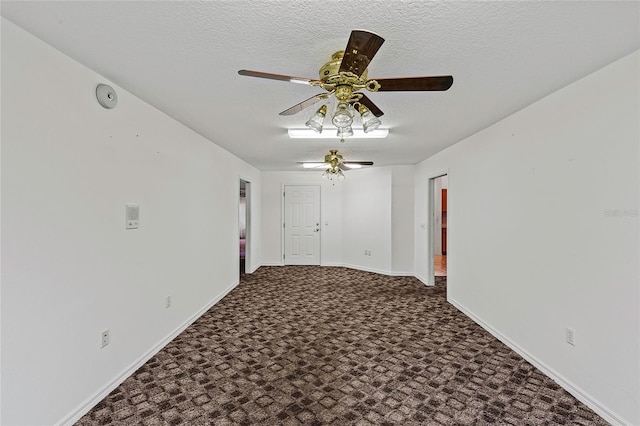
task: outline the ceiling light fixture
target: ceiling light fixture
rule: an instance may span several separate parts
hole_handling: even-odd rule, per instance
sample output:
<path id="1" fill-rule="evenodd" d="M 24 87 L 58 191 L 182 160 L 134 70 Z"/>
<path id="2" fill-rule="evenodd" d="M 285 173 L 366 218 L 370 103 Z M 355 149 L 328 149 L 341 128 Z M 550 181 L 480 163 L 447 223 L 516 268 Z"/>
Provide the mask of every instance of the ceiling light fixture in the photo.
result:
<path id="1" fill-rule="evenodd" d="M 381 121 L 373 114 L 369 108 L 359 102 L 359 97 L 351 93 L 350 88 L 346 87 L 340 92 L 336 91 L 336 96 L 338 103 L 331 119 L 332 124 L 337 128 L 337 132 L 336 136 L 342 141 L 346 138 L 355 136 L 352 126 L 354 120 L 355 112 L 359 113 L 360 119 L 362 123 L 362 128 L 365 134 L 373 132 L 381 125 Z M 318 133 L 322 133 L 324 120 L 327 114 L 327 105 L 323 104 L 305 124 L 310 129 Z"/>
<path id="2" fill-rule="evenodd" d="M 381 124 L 380 118 L 384 113 L 362 92 L 415 91 L 445 91 L 451 87 L 454 78 L 450 75 L 372 79 L 368 79 L 368 65 L 384 42 L 384 38 L 374 33 L 364 30 L 352 30 L 345 50 L 338 51 L 319 69 L 319 80 L 243 69 L 238 71 L 239 75 L 303 84 L 324 89 L 325 93 L 315 95 L 281 112 L 280 115 L 286 116 L 295 114 L 319 102 L 332 102 L 335 97 L 336 109 L 330 114 L 332 122 L 337 127 L 337 135 L 343 143 L 345 137 L 358 137 L 352 126 L 355 116 L 360 115 L 363 132 L 367 134 L 374 132 Z M 315 132 L 322 133 L 323 123 L 327 113 L 326 103 L 305 124 Z"/>
<path id="3" fill-rule="evenodd" d="M 327 168 L 323 174 L 322 173 L 322 178 L 331 182 L 335 180 L 342 181 L 345 177 L 343 172 L 339 167 L 335 166 L 336 167 L 332 166 L 328 168 Z"/>
<path id="4" fill-rule="evenodd" d="M 303 129 L 288 129 L 288 134 L 291 139 L 332 139 L 336 137 L 335 133 L 333 131 L 329 132 L 328 129 L 320 133 L 308 128 Z M 353 134 L 352 138 L 357 139 L 382 138 L 386 138 L 389 133 L 389 129 L 377 129 L 373 130 L 366 134 L 363 129 L 358 128 L 354 129 L 352 127 Z"/>
<path id="5" fill-rule="evenodd" d="M 356 169 L 366 165 L 369 166 L 373 165 L 373 161 L 345 161 L 342 155 L 338 153 L 338 150 L 334 150 L 330 150 L 328 155 L 325 155 L 323 162 L 300 162 L 304 168 L 326 168 L 321 178 L 331 181 L 334 185 L 336 180 L 339 181 L 344 180 L 345 177 L 343 171 L 351 169 Z"/>

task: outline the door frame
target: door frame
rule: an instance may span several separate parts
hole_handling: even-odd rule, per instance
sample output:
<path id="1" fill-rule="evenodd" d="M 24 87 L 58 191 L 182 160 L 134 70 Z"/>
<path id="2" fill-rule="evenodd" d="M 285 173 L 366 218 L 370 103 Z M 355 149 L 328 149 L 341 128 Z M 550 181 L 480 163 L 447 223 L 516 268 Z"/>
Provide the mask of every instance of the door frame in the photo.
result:
<path id="1" fill-rule="evenodd" d="M 281 196 L 281 218 L 280 222 L 281 238 L 281 242 L 280 263 L 282 267 L 286 265 L 284 256 L 285 254 L 285 217 L 286 213 L 285 206 L 285 187 L 290 186 L 314 186 L 319 187 L 319 221 L 322 225 L 322 185 L 316 182 L 312 183 L 306 183 L 297 182 L 293 183 L 282 183 L 280 192 Z M 322 226 L 320 226 L 319 239 L 319 265 L 322 265 Z"/>
<path id="2" fill-rule="evenodd" d="M 428 176 L 428 199 L 427 203 L 428 225 L 428 239 L 427 243 L 428 263 L 428 276 L 429 281 L 427 285 L 431 286 L 435 285 L 435 266 L 434 262 L 435 250 L 435 238 L 439 237 L 439 235 L 435 229 L 435 203 L 435 180 L 443 176 L 448 176 L 448 189 L 451 185 L 450 174 L 448 170 L 431 173 Z M 447 251 L 448 247 L 449 233 L 447 229 Z M 449 224 L 449 215 L 447 215 L 447 220 Z"/>
<path id="3" fill-rule="evenodd" d="M 238 214 L 236 215 L 239 221 L 240 206 L 240 201 L 241 181 L 245 183 L 245 249 L 245 273 L 249 274 L 252 273 L 251 268 L 251 239 L 251 233 L 252 229 L 251 224 L 251 182 L 239 175 L 238 182 L 238 188 L 237 193 L 238 199 L 237 203 L 238 209 Z M 238 251 L 238 247 L 236 244 L 236 251 Z M 235 268 L 239 271 L 239 266 Z M 239 263 L 239 255 L 237 258 Z M 238 223 L 238 231 L 239 229 L 239 222 Z"/>

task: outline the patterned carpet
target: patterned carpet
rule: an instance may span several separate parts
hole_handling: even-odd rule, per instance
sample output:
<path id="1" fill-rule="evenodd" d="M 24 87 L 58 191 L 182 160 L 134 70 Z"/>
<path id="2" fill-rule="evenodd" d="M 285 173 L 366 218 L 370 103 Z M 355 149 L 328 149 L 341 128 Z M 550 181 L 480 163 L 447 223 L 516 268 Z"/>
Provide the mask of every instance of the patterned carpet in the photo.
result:
<path id="1" fill-rule="evenodd" d="M 338 267 L 289 266 L 285 267 L 263 267 L 253 274 L 243 276 L 242 283 L 130 377 L 76 424 L 81 425 L 119 424 L 178 425 L 508 425 L 604 425 L 608 424 L 543 374 L 446 302 L 446 276 L 434 287 L 426 287 L 414 278 L 385 276 Z"/>

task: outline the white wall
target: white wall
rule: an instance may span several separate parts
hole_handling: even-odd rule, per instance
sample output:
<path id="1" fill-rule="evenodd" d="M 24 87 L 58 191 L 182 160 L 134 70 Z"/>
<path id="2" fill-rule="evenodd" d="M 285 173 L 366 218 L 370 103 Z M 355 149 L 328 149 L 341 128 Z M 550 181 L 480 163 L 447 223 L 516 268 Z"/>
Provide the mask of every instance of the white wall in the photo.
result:
<path id="1" fill-rule="evenodd" d="M 532 105 L 419 164 L 416 179 L 416 222 L 427 222 L 428 179 L 449 170 L 448 213 L 448 296 L 450 301 L 477 320 L 613 423 L 640 425 L 639 246 L 639 56 L 638 51 Z M 416 232 L 416 275 L 427 276 L 427 231 Z M 565 328 L 575 329 L 576 346 L 565 343 Z"/>
<path id="2" fill-rule="evenodd" d="M 120 88 L 118 107 L 108 111 L 95 100 L 95 86 L 107 81 L 2 18 L 2 287 L 1 314 L 2 424 L 49 424 L 73 420 L 147 357 L 238 282 L 238 194 L 240 177 L 252 183 L 252 237 L 257 243 L 251 259 L 259 263 L 260 214 L 260 172 Z M 140 203 L 140 229 L 124 230 L 125 203 Z M 101 350 L 100 333 L 109 328 L 112 343 Z M 172 308 L 164 309 L 165 296 L 172 295 Z"/>
<path id="3" fill-rule="evenodd" d="M 392 240 L 392 272 L 396 275 L 414 275 L 414 251 L 415 223 L 414 216 L 415 166 L 392 166 Z"/>
<path id="4" fill-rule="evenodd" d="M 321 203 L 322 241 L 321 264 L 327 266 L 345 266 L 388 274 L 399 275 L 413 274 L 414 227 L 414 166 L 390 166 L 369 168 L 347 171 L 345 180 L 334 184 L 321 178 L 322 170 L 313 170 L 294 172 L 282 172 L 268 171 L 262 172 L 262 259 L 264 265 L 282 265 L 282 186 L 288 184 L 321 185 Z M 371 250 L 371 256 L 365 256 L 364 250 Z"/>
<path id="5" fill-rule="evenodd" d="M 342 213 L 343 233 L 343 263 L 347 266 L 376 272 L 389 273 L 392 269 L 392 167 L 375 167 L 349 171 L 347 177 L 343 183 L 343 209 Z M 371 251 L 370 257 L 364 254 L 365 250 Z"/>

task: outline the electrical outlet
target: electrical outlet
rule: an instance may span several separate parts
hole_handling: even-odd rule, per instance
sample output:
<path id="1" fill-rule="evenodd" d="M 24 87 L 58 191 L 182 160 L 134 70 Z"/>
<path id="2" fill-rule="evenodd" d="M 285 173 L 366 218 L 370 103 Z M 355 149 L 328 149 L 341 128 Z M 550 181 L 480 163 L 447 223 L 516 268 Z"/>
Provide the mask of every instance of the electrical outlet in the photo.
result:
<path id="1" fill-rule="evenodd" d="M 110 336 L 108 328 L 101 333 L 101 347 L 103 348 L 109 344 L 110 342 Z"/>
<path id="2" fill-rule="evenodd" d="M 566 341 L 567 343 L 572 345 L 575 346 L 575 332 L 574 330 L 570 328 L 566 328 Z"/>
<path id="3" fill-rule="evenodd" d="M 165 303 L 165 308 L 170 308 L 171 306 L 171 296 L 166 296 Z"/>

